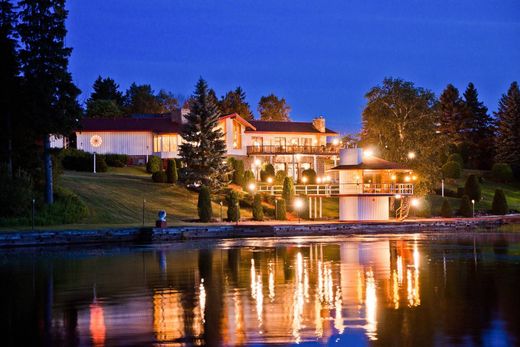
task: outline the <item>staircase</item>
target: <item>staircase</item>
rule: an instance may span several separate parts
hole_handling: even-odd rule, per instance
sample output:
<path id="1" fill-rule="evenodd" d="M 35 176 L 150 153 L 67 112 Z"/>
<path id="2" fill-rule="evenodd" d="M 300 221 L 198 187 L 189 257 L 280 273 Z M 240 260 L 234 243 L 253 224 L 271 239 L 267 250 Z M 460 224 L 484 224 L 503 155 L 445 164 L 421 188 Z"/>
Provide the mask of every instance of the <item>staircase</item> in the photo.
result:
<path id="1" fill-rule="evenodd" d="M 411 200 L 409 196 L 402 196 L 399 200 L 395 199 L 394 203 L 398 205 L 395 211 L 396 219 L 400 221 L 401 221 L 407 218 L 410 210 L 410 200 Z"/>

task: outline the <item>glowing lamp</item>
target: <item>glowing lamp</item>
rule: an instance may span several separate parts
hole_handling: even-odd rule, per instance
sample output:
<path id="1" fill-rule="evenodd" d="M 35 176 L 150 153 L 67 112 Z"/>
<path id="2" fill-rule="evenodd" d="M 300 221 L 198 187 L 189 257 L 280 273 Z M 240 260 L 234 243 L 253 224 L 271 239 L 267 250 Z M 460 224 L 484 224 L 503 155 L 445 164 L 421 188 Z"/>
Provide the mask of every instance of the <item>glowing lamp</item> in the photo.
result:
<path id="1" fill-rule="evenodd" d="M 415 175 L 413 175 L 412 178 L 413 181 L 416 181 L 417 180 L 417 176 Z"/>
<path id="2" fill-rule="evenodd" d="M 397 178 L 396 175 L 391 175 L 391 178 L 394 182 Z"/>
<path id="3" fill-rule="evenodd" d="M 395 196 L 395 199 L 399 199 L 397 200 L 401 199 L 402 195 L 401 197 L 401 194 L 395 194 L 394 198 Z"/>
<path id="4" fill-rule="evenodd" d="M 294 202 L 294 206 L 297 210 L 301 210 L 303 207 L 303 203 L 304 205 L 303 199 L 299 198 L 296 198 Z"/>
<path id="5" fill-rule="evenodd" d="M 302 183 L 307 183 L 308 180 L 306 176 L 303 176 L 302 179 Z"/>
<path id="6" fill-rule="evenodd" d="M 410 176 L 405 176 L 404 180 L 405 178 L 405 182 L 410 182 L 411 178 Z"/>
<path id="7" fill-rule="evenodd" d="M 257 158 L 254 162 L 254 165 L 258 167 L 261 166 L 261 161 L 258 159 Z"/>
<path id="8" fill-rule="evenodd" d="M 254 183 L 250 183 L 248 186 L 248 188 L 250 191 L 254 191 L 256 189 L 256 185 Z"/>
<path id="9" fill-rule="evenodd" d="M 316 181 L 318 184 L 322 182 L 322 181 L 321 177 L 317 177 Z"/>
<path id="10" fill-rule="evenodd" d="M 267 179 L 267 183 L 272 184 L 273 182 L 273 178 L 272 177 L 268 177 Z"/>
<path id="11" fill-rule="evenodd" d="M 364 151 L 363 155 L 366 157 L 370 157 L 374 155 L 374 154 L 373 150 L 369 149 L 368 149 Z"/>
<path id="12" fill-rule="evenodd" d="M 410 159 L 414 159 L 416 156 L 415 152 L 411 151 L 409 152 L 408 153 L 408 158 Z"/>
<path id="13" fill-rule="evenodd" d="M 419 201 L 420 200 L 415 198 L 411 200 L 411 206 L 416 207 L 418 207 L 420 203 Z"/>
<path id="14" fill-rule="evenodd" d="M 339 144 L 339 139 L 338 138 L 334 138 L 332 142 L 333 145 L 336 146 Z"/>

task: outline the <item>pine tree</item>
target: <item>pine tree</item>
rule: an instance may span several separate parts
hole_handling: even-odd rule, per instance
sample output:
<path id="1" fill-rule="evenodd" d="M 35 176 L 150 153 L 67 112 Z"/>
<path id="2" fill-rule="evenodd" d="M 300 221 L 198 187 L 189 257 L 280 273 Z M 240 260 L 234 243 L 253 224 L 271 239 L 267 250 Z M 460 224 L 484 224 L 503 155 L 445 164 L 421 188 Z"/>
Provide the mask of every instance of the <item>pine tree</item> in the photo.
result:
<path id="1" fill-rule="evenodd" d="M 16 17 L 12 3 L 7 0 L 0 0 L 0 55 L 1 59 L 0 68 L 0 115 L 1 119 L 0 124 L 4 130 L 0 134 L 1 147 L 0 154 L 0 160 L 5 160 L 7 168 L 7 173 L 9 178 L 13 178 L 13 116 L 16 110 L 18 97 L 20 93 L 20 81 L 18 77 L 19 71 L 19 63 L 17 51 L 18 45 L 16 39 L 15 27 Z"/>
<path id="2" fill-rule="evenodd" d="M 464 217 L 472 217 L 473 213 L 472 208 L 473 210 L 470 199 L 467 195 L 463 195 L 461 200 L 459 210 L 459 214 Z"/>
<path id="3" fill-rule="evenodd" d="M 440 125 L 439 130 L 445 137 L 449 143 L 459 145 L 465 141 L 463 136 L 466 125 L 465 117 L 466 116 L 464 103 L 460 97 L 458 89 L 451 84 L 448 84 L 439 99 Z"/>
<path id="4" fill-rule="evenodd" d="M 23 48 L 20 52 L 21 67 L 26 98 L 24 102 L 29 119 L 25 122 L 32 127 L 44 143 L 45 200 L 48 204 L 53 204 L 53 181 L 52 164 L 50 150 L 50 134 L 68 134 L 77 124 L 77 120 L 81 115 L 81 109 L 77 101 L 80 90 L 73 84 L 71 75 L 68 70 L 68 60 L 71 53 L 71 48 L 66 47 L 64 42 L 67 31 L 65 26 L 65 22 L 68 13 L 65 7 L 65 0 L 20 0 L 19 5 L 20 21 L 17 28 Z"/>
<path id="5" fill-rule="evenodd" d="M 221 99 L 220 104 L 220 108 L 223 115 L 229 115 L 227 114 L 237 113 L 243 118 L 247 120 L 253 120 L 253 114 L 248 103 L 246 101 L 246 95 L 241 87 L 237 87 L 234 91 L 230 91 Z"/>
<path id="6" fill-rule="evenodd" d="M 466 109 L 466 125 L 467 131 L 464 136 L 466 137 L 465 141 L 469 143 L 469 152 L 468 161 L 470 167 L 481 169 L 489 169 L 493 162 L 494 154 L 494 136 L 495 130 L 493 120 L 488 114 L 488 109 L 478 98 L 478 93 L 473 83 L 469 83 L 464 94 L 464 101 Z"/>
<path id="7" fill-rule="evenodd" d="M 499 102 L 499 106 L 498 110 L 495 114 L 497 118 L 498 125 L 497 132 L 496 145 L 497 149 L 496 162 L 500 162 L 510 164 L 515 172 L 520 165 L 520 90 L 517 82 L 513 82 L 508 90 L 507 94 L 503 95 Z"/>
<path id="8" fill-rule="evenodd" d="M 282 198 L 284 199 L 286 203 L 289 207 L 289 210 L 292 210 L 294 195 L 295 197 L 295 193 L 293 181 L 291 177 L 285 177 L 283 184 Z"/>
<path id="9" fill-rule="evenodd" d="M 221 129 L 217 127 L 220 113 L 216 104 L 212 98 L 208 97 L 208 87 L 205 81 L 201 78 L 197 83 L 195 92 L 191 104 L 190 113 L 186 116 L 187 122 L 182 131 L 183 142 L 180 147 L 180 155 L 183 159 L 186 165 L 185 172 L 186 174 L 185 183 L 190 184 L 198 184 L 208 186 L 213 192 L 218 191 L 228 183 L 227 178 L 229 171 L 225 159 L 226 147 L 223 137 L 224 135 Z"/>
<path id="10" fill-rule="evenodd" d="M 174 159 L 169 159 L 167 163 L 167 168 L 166 172 L 167 176 L 167 182 L 175 184 L 177 182 L 178 178 L 176 163 Z"/>
<path id="11" fill-rule="evenodd" d="M 115 80 L 109 77 L 103 78 L 100 76 L 98 76 L 93 85 L 93 90 L 88 101 L 103 100 L 111 100 L 115 102 L 118 107 L 122 107 L 124 98 L 122 93 L 119 89 L 119 85 L 115 81 Z"/>
<path id="12" fill-rule="evenodd" d="M 442 206 L 441 205 L 440 215 L 445 218 L 452 218 L 453 216 L 453 211 L 450 204 L 448 199 L 446 198 L 444 198 Z"/>
<path id="13" fill-rule="evenodd" d="M 213 214 L 211 202 L 211 196 L 210 191 L 207 187 L 203 186 L 200 189 L 198 197 L 198 205 L 197 203 L 199 220 L 204 223 L 209 222 L 213 218 Z"/>
<path id="14" fill-rule="evenodd" d="M 481 189 L 478 177 L 476 175 L 472 174 L 467 177 L 467 178 L 464 189 L 464 194 L 468 196 L 471 199 L 476 201 L 474 202 L 479 202 L 481 198 Z"/>

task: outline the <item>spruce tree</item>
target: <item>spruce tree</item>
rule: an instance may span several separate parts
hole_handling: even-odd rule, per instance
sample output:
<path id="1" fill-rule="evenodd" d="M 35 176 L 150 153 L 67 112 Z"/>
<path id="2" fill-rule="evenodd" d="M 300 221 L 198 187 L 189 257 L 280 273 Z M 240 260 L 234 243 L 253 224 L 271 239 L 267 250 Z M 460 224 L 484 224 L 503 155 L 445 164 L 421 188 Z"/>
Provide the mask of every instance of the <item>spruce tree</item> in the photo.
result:
<path id="1" fill-rule="evenodd" d="M 289 210 L 292 210 L 294 195 L 295 197 L 295 191 L 293 181 L 291 177 L 285 177 L 283 184 L 282 198 L 284 199 L 286 204 L 289 206 Z"/>
<path id="2" fill-rule="evenodd" d="M 464 94 L 464 101 L 466 108 L 466 125 L 467 131 L 465 134 L 470 149 L 468 158 L 469 166 L 473 168 L 486 169 L 490 168 L 494 158 L 494 136 L 495 130 L 493 120 L 488 114 L 488 109 L 478 98 L 478 93 L 473 83 L 469 83 Z"/>
<path id="3" fill-rule="evenodd" d="M 15 28 L 16 16 L 11 2 L 7 0 L 0 0 L 0 55 L 1 59 L 0 68 L 0 124 L 4 131 L 0 132 L 1 149 L 0 150 L 0 160 L 5 161 L 7 168 L 7 173 L 9 178 L 13 178 L 13 116 L 18 106 L 17 102 L 20 93 L 19 62 L 17 51 L 18 46 L 16 38 Z"/>
<path id="4" fill-rule="evenodd" d="M 90 97 L 87 101 L 104 100 L 111 100 L 115 102 L 118 107 L 122 107 L 124 99 L 123 93 L 119 89 L 119 85 L 115 81 L 115 80 L 109 77 L 103 78 L 100 76 L 98 76 L 93 85 L 93 90 Z"/>
<path id="5" fill-rule="evenodd" d="M 256 194 L 254 197 L 252 210 L 253 220 L 258 221 L 262 221 L 264 217 L 264 215 L 262 203 L 262 198 L 260 194 Z"/>
<path id="6" fill-rule="evenodd" d="M 464 195 L 461 200 L 459 210 L 459 214 L 464 217 L 472 217 L 473 215 L 473 210 L 472 205 L 470 199 L 467 195 Z"/>
<path id="7" fill-rule="evenodd" d="M 510 164 L 515 172 L 520 166 L 520 90 L 517 82 L 513 82 L 508 90 L 507 94 L 503 95 L 499 102 L 499 106 L 498 110 L 495 114 L 497 119 L 498 126 L 497 131 L 496 145 L 497 149 L 496 161 L 499 162 Z"/>
<path id="8" fill-rule="evenodd" d="M 253 120 L 253 114 L 251 110 L 249 105 L 246 100 L 246 95 L 241 87 L 237 87 L 234 91 L 230 91 L 221 99 L 220 103 L 220 108 L 223 115 L 229 115 L 227 114 L 237 113 L 243 118 L 247 120 Z"/>
<path id="9" fill-rule="evenodd" d="M 166 172 L 167 176 L 167 182 L 175 184 L 177 182 L 178 178 L 176 163 L 174 159 L 169 159 L 167 163 L 167 168 Z"/>
<path id="10" fill-rule="evenodd" d="M 468 196 L 471 199 L 476 201 L 474 202 L 479 202 L 481 198 L 482 192 L 481 194 L 481 189 L 478 177 L 476 175 L 472 174 L 467 177 L 467 178 L 464 189 L 464 194 Z"/>
<path id="11" fill-rule="evenodd" d="M 442 206 L 441 205 L 440 215 L 445 218 L 452 218 L 453 216 L 453 211 L 450 204 L 448 199 L 446 198 L 444 198 Z"/>
<path id="12" fill-rule="evenodd" d="M 65 46 L 64 42 L 67 31 L 65 25 L 68 12 L 65 7 L 65 0 L 20 0 L 19 5 L 20 20 L 17 28 L 23 48 L 20 50 L 21 67 L 26 98 L 24 102 L 27 114 L 26 124 L 31 127 L 42 141 L 44 150 L 45 194 L 45 201 L 49 204 L 53 204 L 53 178 L 50 148 L 50 134 L 67 134 L 75 128 L 81 115 L 81 109 L 77 101 L 80 90 L 74 85 L 71 75 L 68 70 L 68 62 L 72 49 Z"/>
<path id="13" fill-rule="evenodd" d="M 226 145 L 223 138 L 224 134 L 221 129 L 217 127 L 220 114 L 218 107 L 212 98 L 208 97 L 208 87 L 206 82 L 201 78 L 197 83 L 194 95 L 190 104 L 190 113 L 186 116 L 187 122 L 183 128 L 182 133 L 183 142 L 180 147 L 180 155 L 186 165 L 185 172 L 185 183 L 189 185 L 204 185 L 209 187 L 213 193 L 220 190 L 228 183 L 227 178 L 230 172 L 225 161 Z"/>
<path id="14" fill-rule="evenodd" d="M 200 189 L 198 197 L 198 205 L 197 203 L 199 220 L 206 223 L 212 220 L 213 214 L 211 202 L 211 196 L 210 191 L 207 187 L 203 186 Z"/>
<path id="15" fill-rule="evenodd" d="M 439 130 L 445 137 L 449 143 L 457 144 L 458 145 L 464 142 L 463 134 L 465 127 L 465 105 L 460 97 L 458 89 L 451 84 L 448 84 L 439 99 L 440 125 Z"/>

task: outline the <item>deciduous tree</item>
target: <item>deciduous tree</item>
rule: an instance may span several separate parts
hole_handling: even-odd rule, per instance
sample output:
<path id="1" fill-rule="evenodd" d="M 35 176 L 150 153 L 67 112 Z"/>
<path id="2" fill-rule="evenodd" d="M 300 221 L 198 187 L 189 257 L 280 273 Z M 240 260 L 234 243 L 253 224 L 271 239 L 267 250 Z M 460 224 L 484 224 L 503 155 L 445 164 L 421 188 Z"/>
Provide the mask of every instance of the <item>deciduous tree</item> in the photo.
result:
<path id="1" fill-rule="evenodd" d="M 220 102 L 220 108 L 223 115 L 229 115 L 227 114 L 237 113 L 242 117 L 247 120 L 252 120 L 254 117 L 249 105 L 246 100 L 246 95 L 240 86 L 233 91 L 227 92 L 225 96 L 223 96 Z"/>
<path id="2" fill-rule="evenodd" d="M 289 114 L 291 110 L 290 106 L 286 102 L 285 98 L 279 98 L 273 94 L 266 96 L 262 96 L 259 102 L 258 107 L 258 111 L 260 115 L 261 120 L 274 121 L 290 121 Z"/>

